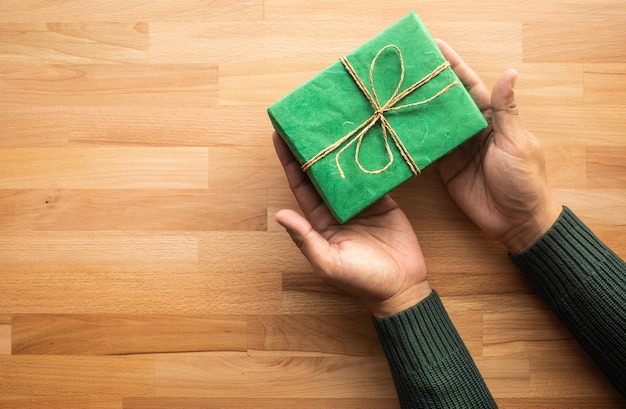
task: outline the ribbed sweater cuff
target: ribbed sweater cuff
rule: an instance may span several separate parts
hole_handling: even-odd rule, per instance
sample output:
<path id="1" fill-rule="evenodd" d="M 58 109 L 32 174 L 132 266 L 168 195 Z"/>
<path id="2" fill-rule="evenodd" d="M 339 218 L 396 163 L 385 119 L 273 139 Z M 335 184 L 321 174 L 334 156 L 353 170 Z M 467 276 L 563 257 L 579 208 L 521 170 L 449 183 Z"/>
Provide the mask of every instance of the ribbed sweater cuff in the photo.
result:
<path id="1" fill-rule="evenodd" d="M 463 342 L 450 319 L 437 293 L 433 291 L 429 296 L 411 308 L 389 317 L 374 320 L 374 324 L 391 369 L 402 408 L 497 408 L 495 403 Z"/>
<path id="2" fill-rule="evenodd" d="M 395 315 L 374 320 L 375 326 L 388 358 L 391 365 L 397 368 L 402 372 L 416 372 L 437 363 L 460 349 L 464 350 L 465 346 L 452 323 L 437 293 L 433 290 L 430 295 L 419 303 L 408 309 Z"/>
<path id="3" fill-rule="evenodd" d="M 524 252 L 510 256 L 512 260 L 534 285 L 537 290 L 568 327 L 573 334 L 603 370 L 621 393 L 626 397 L 626 303 L 626 263 L 595 236 L 568 208 L 564 207 L 560 216 L 548 232 Z"/>
<path id="4" fill-rule="evenodd" d="M 606 295 L 615 294 L 616 299 L 623 300 L 626 293 L 623 279 L 615 279 L 624 273 L 624 261 L 600 241 L 574 214 L 569 208 L 563 207 L 562 213 L 552 227 L 538 240 L 531 247 L 520 253 L 510 255 L 511 260 L 524 273 L 537 289 L 551 304 L 558 303 L 558 299 L 571 295 L 591 284 L 609 289 Z"/>

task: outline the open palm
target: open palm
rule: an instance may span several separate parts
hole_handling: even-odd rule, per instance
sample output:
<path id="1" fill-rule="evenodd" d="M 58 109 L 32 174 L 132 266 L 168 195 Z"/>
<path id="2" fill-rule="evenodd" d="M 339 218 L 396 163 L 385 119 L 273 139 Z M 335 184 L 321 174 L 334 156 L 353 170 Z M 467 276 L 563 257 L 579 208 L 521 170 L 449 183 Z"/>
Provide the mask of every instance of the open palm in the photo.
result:
<path id="1" fill-rule="evenodd" d="M 410 222 L 402 211 L 390 197 L 386 196 L 346 223 L 340 224 L 336 221 L 281 138 L 275 133 L 273 137 L 275 148 L 288 179 L 290 187 L 299 204 L 305 217 L 291 210 L 282 210 L 276 214 L 276 219 L 287 231 L 320 276 L 362 300 L 376 316 L 386 316 L 403 310 L 415 304 L 430 293 L 426 277 L 426 269 L 420 247 Z"/>

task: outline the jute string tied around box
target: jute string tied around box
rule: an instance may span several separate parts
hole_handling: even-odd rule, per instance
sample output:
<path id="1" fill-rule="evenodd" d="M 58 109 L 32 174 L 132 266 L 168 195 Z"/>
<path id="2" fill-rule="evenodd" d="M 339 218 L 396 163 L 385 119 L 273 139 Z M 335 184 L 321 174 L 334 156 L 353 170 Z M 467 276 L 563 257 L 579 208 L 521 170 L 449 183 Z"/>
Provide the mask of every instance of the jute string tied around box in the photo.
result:
<path id="1" fill-rule="evenodd" d="M 401 92 L 400 91 L 404 78 L 405 70 L 404 61 L 401 50 L 396 45 L 390 44 L 378 51 L 371 63 L 369 71 L 369 82 L 372 92 L 371 94 L 346 57 L 342 57 L 340 60 L 354 81 L 373 107 L 374 111 L 371 116 L 355 129 L 321 151 L 301 166 L 302 170 L 306 171 L 329 154 L 339 149 L 335 156 L 335 162 L 342 179 L 346 178 L 339 162 L 340 155 L 349 147 L 356 142 L 355 162 L 362 172 L 369 174 L 378 174 L 384 172 L 392 165 L 394 158 L 388 139 L 389 135 L 405 161 L 414 175 L 420 174 L 420 170 L 400 138 L 390 124 L 385 116 L 385 112 L 398 111 L 428 103 L 440 96 L 458 84 L 457 80 L 451 82 L 434 95 L 424 100 L 404 105 L 396 105 L 403 99 L 434 78 L 451 65 L 447 60 L 424 77 Z M 373 74 L 376 63 L 381 54 L 389 49 L 394 49 L 398 56 L 401 70 L 397 86 L 388 100 L 382 105 L 377 94 L 373 79 Z M 369 170 L 363 167 L 359 158 L 360 148 L 364 137 L 371 128 L 380 121 L 384 143 L 388 157 L 388 161 L 382 168 L 375 170 Z"/>

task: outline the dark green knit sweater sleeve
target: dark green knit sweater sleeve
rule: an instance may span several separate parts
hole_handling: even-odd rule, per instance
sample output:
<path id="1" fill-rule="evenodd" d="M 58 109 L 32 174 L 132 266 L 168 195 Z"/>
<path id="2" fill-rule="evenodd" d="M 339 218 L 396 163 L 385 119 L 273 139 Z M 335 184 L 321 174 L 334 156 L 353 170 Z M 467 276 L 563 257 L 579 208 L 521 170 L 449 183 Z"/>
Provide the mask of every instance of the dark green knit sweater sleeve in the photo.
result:
<path id="1" fill-rule="evenodd" d="M 406 310 L 392 316 L 373 320 L 391 369 L 401 408 L 440 408 L 444 409 L 493 408 L 497 407 L 465 345 L 458 334 L 436 292 L 433 291 L 426 299 Z"/>
<path id="2" fill-rule="evenodd" d="M 550 230 L 529 248 L 521 253 L 510 256 L 512 260 L 529 279 L 551 307 L 623 395 L 626 396 L 626 263 L 598 239 L 568 208 L 564 207 L 562 213 Z"/>

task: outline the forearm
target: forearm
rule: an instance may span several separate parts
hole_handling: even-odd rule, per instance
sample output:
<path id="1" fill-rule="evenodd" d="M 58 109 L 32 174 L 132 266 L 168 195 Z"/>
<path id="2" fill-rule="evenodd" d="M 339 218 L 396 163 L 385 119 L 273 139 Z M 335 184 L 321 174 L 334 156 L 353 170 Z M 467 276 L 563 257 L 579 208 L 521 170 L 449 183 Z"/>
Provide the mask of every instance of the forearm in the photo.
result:
<path id="1" fill-rule="evenodd" d="M 511 259 L 529 279 L 586 350 L 603 370 L 621 393 L 626 397 L 626 263 L 605 245 L 567 208 L 563 208 L 562 213 L 550 230 L 533 245 L 519 254 L 511 255 Z"/>
<path id="2" fill-rule="evenodd" d="M 437 294 L 433 291 L 428 297 L 409 309 L 389 317 L 373 320 L 391 369 L 399 399 L 402 408 L 497 408 L 494 401 L 463 342 L 449 318 Z"/>

